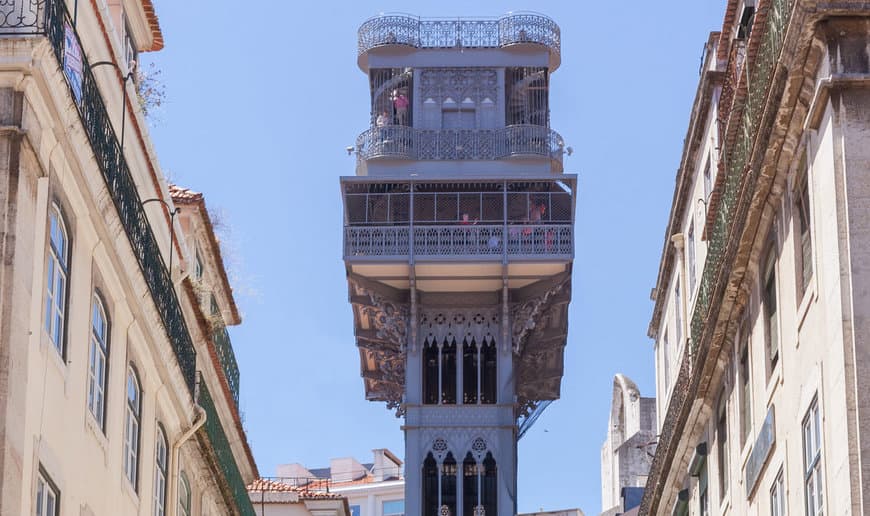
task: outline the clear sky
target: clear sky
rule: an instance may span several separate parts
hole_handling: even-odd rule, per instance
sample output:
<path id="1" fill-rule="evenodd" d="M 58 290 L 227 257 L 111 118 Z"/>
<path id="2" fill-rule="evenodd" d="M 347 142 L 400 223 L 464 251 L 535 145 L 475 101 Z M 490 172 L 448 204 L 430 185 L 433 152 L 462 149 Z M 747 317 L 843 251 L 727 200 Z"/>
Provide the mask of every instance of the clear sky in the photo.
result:
<path id="1" fill-rule="evenodd" d="M 229 2 L 225 0 L 155 0 L 166 44 L 164 51 L 143 57 L 143 63 L 156 62 L 168 96 L 151 131 L 162 167 L 176 183 L 205 193 L 207 205 L 221 217 L 237 301 L 243 314 L 243 325 L 230 330 L 241 371 L 241 407 L 248 435 L 261 475 L 274 475 L 277 463 L 302 462 L 310 467 L 327 466 L 330 458 L 350 456 L 369 462 L 372 448 L 386 447 L 403 456 L 401 422 L 380 403 L 365 402 L 341 253 L 342 217 L 338 176 L 354 174 L 354 159 L 344 151 L 367 126 L 369 114 L 368 82 L 356 64 L 356 30 L 362 21 L 381 12 L 403 11 L 424 16 L 496 16 L 511 10 L 533 9 L 553 17 L 562 30 L 562 65 L 551 78 L 551 124 L 576 152 L 565 160 L 565 171 L 579 174 L 573 292 L 561 400 L 552 404 L 519 444 L 519 511 L 580 507 L 589 515 L 600 513 L 600 447 L 606 435 L 613 375 L 621 371 L 635 380 L 644 396 L 654 395 L 654 365 L 651 341 L 646 336 L 652 305 L 648 295 L 654 285 L 684 137 L 697 84 L 702 47 L 710 31 L 720 29 L 726 0 L 622 1 L 481 1 L 397 2 L 390 0 Z"/>

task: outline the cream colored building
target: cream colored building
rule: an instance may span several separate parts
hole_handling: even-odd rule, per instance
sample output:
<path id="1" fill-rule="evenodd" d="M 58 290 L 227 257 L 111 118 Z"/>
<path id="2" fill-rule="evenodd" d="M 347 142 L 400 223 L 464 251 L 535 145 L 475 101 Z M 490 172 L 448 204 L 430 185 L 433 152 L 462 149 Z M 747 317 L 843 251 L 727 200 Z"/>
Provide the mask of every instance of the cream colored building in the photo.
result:
<path id="1" fill-rule="evenodd" d="M 137 94 L 137 79 L 133 73 L 138 52 L 160 50 L 163 40 L 151 0 L 99 0 L 83 2 L 13 0 L 0 6 L 0 287 L 0 516 L 254 514 L 244 487 L 257 473 L 238 414 L 238 372 L 224 325 L 240 322 L 202 196 L 182 189 L 169 189 L 157 162 Z"/>
<path id="2" fill-rule="evenodd" d="M 870 279 L 866 266 L 870 243 L 870 62 L 870 10 L 865 2 L 798 0 L 728 0 L 722 31 L 710 36 L 680 164 L 656 287 L 650 337 L 655 338 L 659 439 L 639 514 L 837 515 L 870 513 L 870 303 Z"/>

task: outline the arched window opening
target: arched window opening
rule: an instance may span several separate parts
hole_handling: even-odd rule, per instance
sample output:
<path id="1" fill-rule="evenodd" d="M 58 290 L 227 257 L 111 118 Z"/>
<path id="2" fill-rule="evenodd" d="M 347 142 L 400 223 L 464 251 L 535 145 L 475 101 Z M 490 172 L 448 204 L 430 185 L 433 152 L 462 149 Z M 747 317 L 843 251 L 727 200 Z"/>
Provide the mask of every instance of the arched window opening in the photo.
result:
<path id="1" fill-rule="evenodd" d="M 423 382 L 424 404 L 455 404 L 457 396 L 456 380 L 457 354 L 457 345 L 455 340 L 446 341 L 442 343 L 428 342 L 424 347 L 424 363 Z"/>
<path id="2" fill-rule="evenodd" d="M 45 309 L 44 318 L 44 327 L 52 343 L 60 354 L 64 357 L 65 319 L 67 304 L 67 287 L 69 275 L 70 250 L 68 233 L 65 222 L 57 205 L 52 205 L 49 214 L 49 238 L 50 242 L 47 260 Z"/>
<path id="3" fill-rule="evenodd" d="M 480 368 L 480 350 L 475 340 L 471 340 L 465 339 L 463 346 L 463 404 L 476 404 L 479 399 L 478 394 L 479 390 Z"/>
<path id="4" fill-rule="evenodd" d="M 424 376 L 423 374 L 424 403 L 429 404 L 438 404 L 439 394 L 439 347 L 433 343 L 424 346 Z"/>
<path id="5" fill-rule="evenodd" d="M 488 452 L 483 462 L 482 499 L 485 515 L 497 515 L 497 473 L 496 462 L 491 453 L 492 452 Z"/>
<path id="6" fill-rule="evenodd" d="M 482 404 L 495 404 L 497 401 L 496 387 L 497 381 L 497 349 L 494 341 L 491 340 L 482 347 L 481 352 L 481 388 L 480 398 Z"/>
<path id="7" fill-rule="evenodd" d="M 95 292 L 93 297 L 91 334 L 89 350 L 88 381 L 88 395 L 87 402 L 89 410 L 99 425 L 104 431 L 105 411 L 105 395 L 107 375 L 108 351 L 108 321 L 105 309 L 98 292 Z"/>
<path id="8" fill-rule="evenodd" d="M 449 451 L 441 467 L 441 483 L 440 490 L 441 496 L 438 516 L 456 516 L 457 486 L 457 462 Z"/>
<path id="9" fill-rule="evenodd" d="M 457 346 L 455 340 L 446 343 L 442 346 L 441 353 L 441 404 L 456 404 L 456 376 Z"/>
<path id="10" fill-rule="evenodd" d="M 496 380 L 497 350 L 493 340 L 485 340 L 480 344 L 474 339 L 464 341 L 463 348 L 463 404 L 496 404 Z"/>
<path id="11" fill-rule="evenodd" d="M 481 504 L 480 496 L 481 478 L 482 468 L 479 466 L 470 452 L 468 452 L 463 462 L 463 515 L 468 516 L 474 516 L 476 507 Z"/>
<path id="12" fill-rule="evenodd" d="M 128 368 L 127 383 L 127 395 L 124 446 L 124 466 L 125 476 L 136 491 L 138 487 L 138 457 L 140 434 L 141 402 L 141 390 L 139 380 L 132 366 Z"/>
<path id="13" fill-rule="evenodd" d="M 178 507 L 178 516 L 190 516 L 191 512 L 191 492 L 189 483 L 184 472 L 181 472 L 179 482 Z"/>
<path id="14" fill-rule="evenodd" d="M 423 463 L 423 476 L 422 480 L 423 490 L 423 495 L 422 499 L 423 505 L 423 516 L 438 516 L 439 500 L 439 480 L 437 464 L 431 451 L 427 456 Z"/>
<path id="15" fill-rule="evenodd" d="M 167 440 L 162 427 L 158 422 L 157 434 L 155 448 L 155 465 L 154 492 L 154 516 L 165 516 L 166 512 L 166 486 L 168 462 L 168 456 L 167 452 L 168 448 Z"/>

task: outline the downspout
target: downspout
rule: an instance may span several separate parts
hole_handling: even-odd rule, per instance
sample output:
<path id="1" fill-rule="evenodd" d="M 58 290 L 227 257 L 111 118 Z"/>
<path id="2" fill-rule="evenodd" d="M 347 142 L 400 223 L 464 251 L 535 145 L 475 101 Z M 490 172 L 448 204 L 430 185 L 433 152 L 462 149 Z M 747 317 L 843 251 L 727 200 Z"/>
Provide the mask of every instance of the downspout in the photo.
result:
<path id="1" fill-rule="evenodd" d="M 167 492 L 166 504 L 168 509 L 167 516 L 176 516 L 178 504 L 176 499 L 177 495 L 177 487 L 179 476 L 178 460 L 181 446 L 191 438 L 205 423 L 207 419 L 207 414 L 203 408 L 195 403 L 195 410 L 198 414 L 192 425 L 172 446 L 170 456 L 170 480 Z"/>

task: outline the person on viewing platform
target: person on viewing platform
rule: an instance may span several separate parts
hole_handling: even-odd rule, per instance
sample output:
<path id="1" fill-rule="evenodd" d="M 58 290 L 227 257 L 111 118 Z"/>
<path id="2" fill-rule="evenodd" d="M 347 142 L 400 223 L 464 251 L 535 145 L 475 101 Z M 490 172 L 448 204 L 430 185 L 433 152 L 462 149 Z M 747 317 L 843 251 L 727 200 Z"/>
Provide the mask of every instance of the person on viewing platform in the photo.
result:
<path id="1" fill-rule="evenodd" d="M 385 110 L 380 113 L 376 119 L 376 127 L 384 127 L 390 124 L 390 117 L 387 111 Z"/>
<path id="2" fill-rule="evenodd" d="M 397 124 L 402 125 L 407 125 L 407 120 L 409 101 L 405 93 L 400 90 L 393 90 L 391 97 L 394 106 Z"/>

